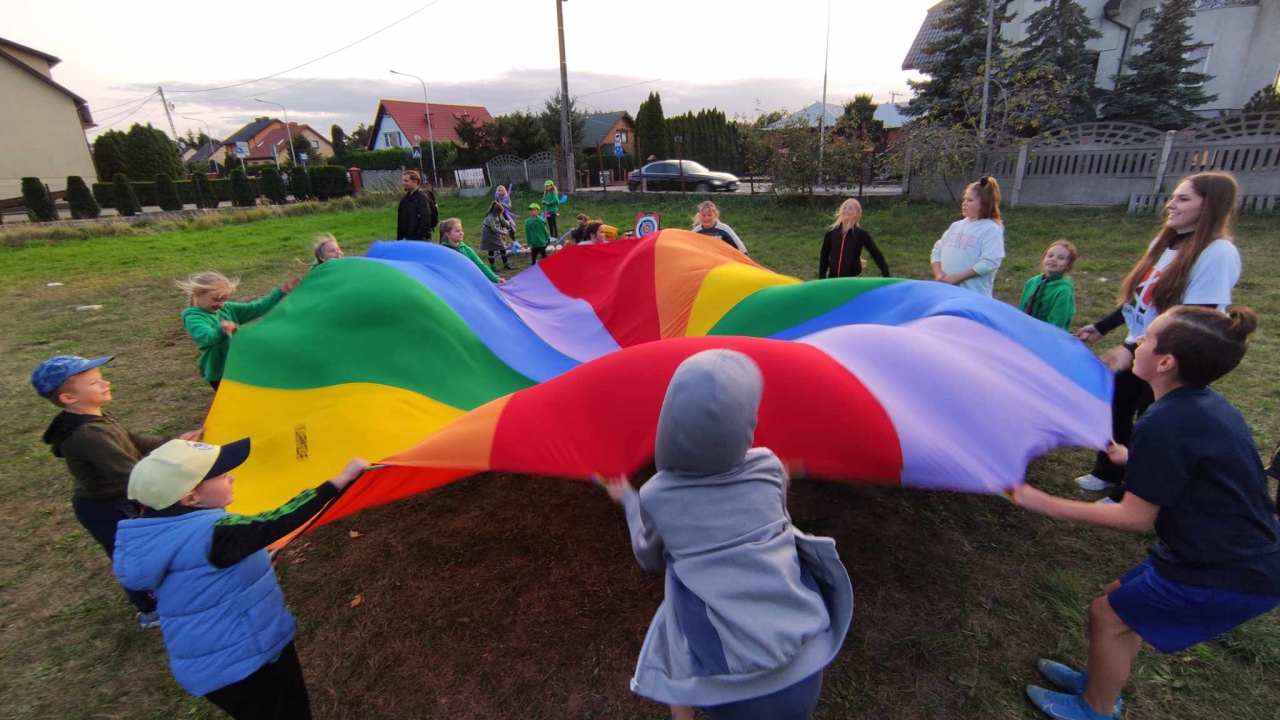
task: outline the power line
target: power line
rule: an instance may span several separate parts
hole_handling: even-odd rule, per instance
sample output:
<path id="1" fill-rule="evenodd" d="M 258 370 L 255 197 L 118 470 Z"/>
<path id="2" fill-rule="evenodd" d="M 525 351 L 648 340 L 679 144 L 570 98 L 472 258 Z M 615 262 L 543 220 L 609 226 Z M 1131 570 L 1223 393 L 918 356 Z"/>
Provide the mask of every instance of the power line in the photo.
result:
<path id="1" fill-rule="evenodd" d="M 170 94 L 184 94 L 208 92 L 233 88 L 248 85 L 279 76 L 299 69 L 334 55 L 369 39 L 393 27 L 442 1 L 443 0 L 433 0 L 433 1 L 417 9 L 405 16 L 359 39 L 328 53 L 288 69 L 277 72 L 267 76 L 248 81 L 218 87 L 193 90 L 171 90 Z"/>
<path id="2" fill-rule="evenodd" d="M 576 96 L 575 99 L 591 96 L 628 88 L 635 87 L 640 85 L 649 84 L 661 81 L 663 79 L 659 78 L 622 86 L 599 91 L 596 91 Z"/>
<path id="3" fill-rule="evenodd" d="M 95 108 L 95 112 L 103 112 L 118 108 L 132 105 L 140 100 L 140 98 L 134 98 L 134 99 L 115 105 L 102 108 Z M 156 93 L 153 91 L 150 95 L 146 96 L 148 98 Z"/>
<path id="4" fill-rule="evenodd" d="M 104 131 L 128 119 L 153 99 L 157 93 L 153 93 L 140 103 L 117 120 L 106 125 L 99 125 L 99 132 Z M 119 117 L 120 113 L 111 117 Z"/>

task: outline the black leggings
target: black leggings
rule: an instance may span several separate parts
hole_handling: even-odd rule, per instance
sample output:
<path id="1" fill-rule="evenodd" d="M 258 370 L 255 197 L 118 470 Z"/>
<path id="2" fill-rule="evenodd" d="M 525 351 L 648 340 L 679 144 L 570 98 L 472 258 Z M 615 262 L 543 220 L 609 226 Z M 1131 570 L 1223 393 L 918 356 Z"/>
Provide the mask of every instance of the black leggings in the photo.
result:
<path id="1" fill-rule="evenodd" d="M 117 526 L 121 521 L 138 517 L 140 510 L 139 504 L 124 497 L 101 499 L 90 499 L 72 496 L 72 506 L 75 517 L 105 551 L 109 560 L 113 559 Z M 150 613 L 156 611 L 156 601 L 148 590 L 131 590 L 125 589 L 130 601 L 140 613 Z"/>
<path id="2" fill-rule="evenodd" d="M 489 265 L 493 268 L 494 264 L 495 254 L 500 253 L 504 266 L 509 266 L 509 262 L 507 258 L 507 252 L 505 249 L 500 251 L 491 250 L 487 251 Z"/>
<path id="3" fill-rule="evenodd" d="M 549 213 L 546 215 L 546 219 L 549 229 L 549 233 L 551 237 L 557 237 L 559 236 L 557 223 L 558 213 Z"/>
<path id="4" fill-rule="evenodd" d="M 546 260 L 547 256 L 547 251 L 545 246 L 543 247 L 530 247 L 531 261 L 531 265 L 536 265 L 539 256 Z"/>
<path id="5" fill-rule="evenodd" d="M 309 720 L 312 716 L 306 686 L 294 643 L 290 641 L 276 660 L 263 666 L 246 678 L 208 693 L 205 697 L 236 720 Z"/>
<path id="6" fill-rule="evenodd" d="M 1112 437 L 1115 443 L 1128 446 L 1131 440 L 1135 419 L 1141 416 L 1154 400 L 1153 392 L 1150 386 L 1129 369 L 1115 374 L 1115 387 L 1112 405 Z M 1105 481 L 1115 483 L 1115 487 L 1111 494 L 1111 498 L 1119 503 L 1124 494 L 1123 484 L 1124 468 L 1111 463 L 1105 452 L 1098 452 L 1092 474 Z"/>

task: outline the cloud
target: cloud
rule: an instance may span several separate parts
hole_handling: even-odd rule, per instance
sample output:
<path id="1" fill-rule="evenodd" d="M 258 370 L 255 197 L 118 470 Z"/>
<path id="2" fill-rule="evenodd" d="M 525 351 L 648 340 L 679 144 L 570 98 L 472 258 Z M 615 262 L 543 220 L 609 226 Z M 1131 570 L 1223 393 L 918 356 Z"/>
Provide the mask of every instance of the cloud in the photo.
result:
<path id="1" fill-rule="evenodd" d="M 163 82 L 120 86 L 112 89 L 123 100 L 145 94 L 159 84 L 164 87 L 180 131 L 201 126 L 179 118 L 185 115 L 209 121 L 216 136 L 223 137 L 260 115 L 281 116 L 278 106 L 255 102 L 257 97 L 286 106 L 291 121 L 307 123 L 326 135 L 331 124 L 338 124 L 349 132 L 359 124 L 372 124 L 380 99 L 421 100 L 422 90 L 418 83 L 390 77 L 382 81 L 363 78 L 278 78 L 231 89 L 208 92 L 187 92 L 208 86 L 181 82 Z M 754 118 L 757 113 L 780 109 L 794 111 L 821 99 L 821 85 L 815 81 L 773 78 L 747 79 L 717 84 L 665 80 L 636 76 L 579 72 L 570 74 L 570 93 L 587 112 L 625 110 L 634 114 L 650 92 L 660 92 L 666 116 L 715 107 L 732 117 Z M 518 111 L 540 112 L 546 99 L 558 93 L 559 74 L 557 69 L 520 69 L 485 79 L 460 82 L 429 82 L 427 88 L 431 102 L 483 106 L 495 115 Z M 828 102 L 844 102 L 857 92 L 871 92 L 886 101 L 888 90 L 901 88 L 894 85 L 881 88 L 829 88 Z M 159 126 L 164 114 L 141 115 Z M 241 81 L 229 80 L 224 85 Z"/>

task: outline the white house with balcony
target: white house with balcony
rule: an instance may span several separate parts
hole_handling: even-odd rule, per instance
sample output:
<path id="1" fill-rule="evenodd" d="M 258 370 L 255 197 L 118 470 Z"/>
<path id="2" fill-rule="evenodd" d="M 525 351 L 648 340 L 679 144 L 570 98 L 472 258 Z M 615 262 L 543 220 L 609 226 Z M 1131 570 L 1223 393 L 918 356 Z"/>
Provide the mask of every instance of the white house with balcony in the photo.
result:
<path id="1" fill-rule="evenodd" d="M 1189 24 L 1193 40 L 1198 46 L 1188 55 L 1199 63 L 1193 69 L 1213 76 L 1204 84 L 1204 92 L 1218 98 L 1195 111 L 1206 118 L 1240 110 L 1254 93 L 1269 85 L 1280 87 L 1280 0 L 1198 0 Z M 1090 42 L 1090 48 L 1097 52 L 1096 85 L 1106 89 L 1114 88 L 1114 75 L 1129 72 L 1123 65 L 1132 54 L 1145 51 L 1145 47 L 1133 43 L 1150 32 L 1160 0 L 1076 0 L 1103 36 Z M 903 70 L 917 69 L 926 55 L 924 48 L 943 34 L 933 25 L 951 0 L 944 0 L 930 9 L 903 63 Z M 1008 9 L 1016 14 L 1014 20 L 1001 28 L 1001 37 L 1009 43 L 1021 42 L 1027 35 L 1026 18 L 1045 5 L 1035 0 L 1009 0 Z"/>

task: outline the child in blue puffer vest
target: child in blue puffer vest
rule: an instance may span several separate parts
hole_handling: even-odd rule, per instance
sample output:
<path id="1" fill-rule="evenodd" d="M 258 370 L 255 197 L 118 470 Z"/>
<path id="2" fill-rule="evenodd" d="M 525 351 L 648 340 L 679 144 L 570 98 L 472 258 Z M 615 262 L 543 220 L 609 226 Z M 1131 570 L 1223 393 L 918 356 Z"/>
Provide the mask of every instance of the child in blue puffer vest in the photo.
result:
<path id="1" fill-rule="evenodd" d="M 118 524 L 114 561 L 115 574 L 126 588 L 154 591 L 172 673 L 187 692 L 205 697 L 234 718 L 311 718 L 309 700 L 294 643 L 295 621 L 286 607 L 265 547 L 291 534 L 319 512 L 369 466 L 364 460 L 352 460 L 337 476 L 316 488 L 304 491 L 277 510 L 251 516 L 228 514 L 224 509 L 232 502 L 234 477 L 229 473 L 248 459 L 248 438 L 221 446 L 180 440 L 169 441 L 139 461 L 130 474 L 127 496 L 149 508 L 141 517 Z"/>

